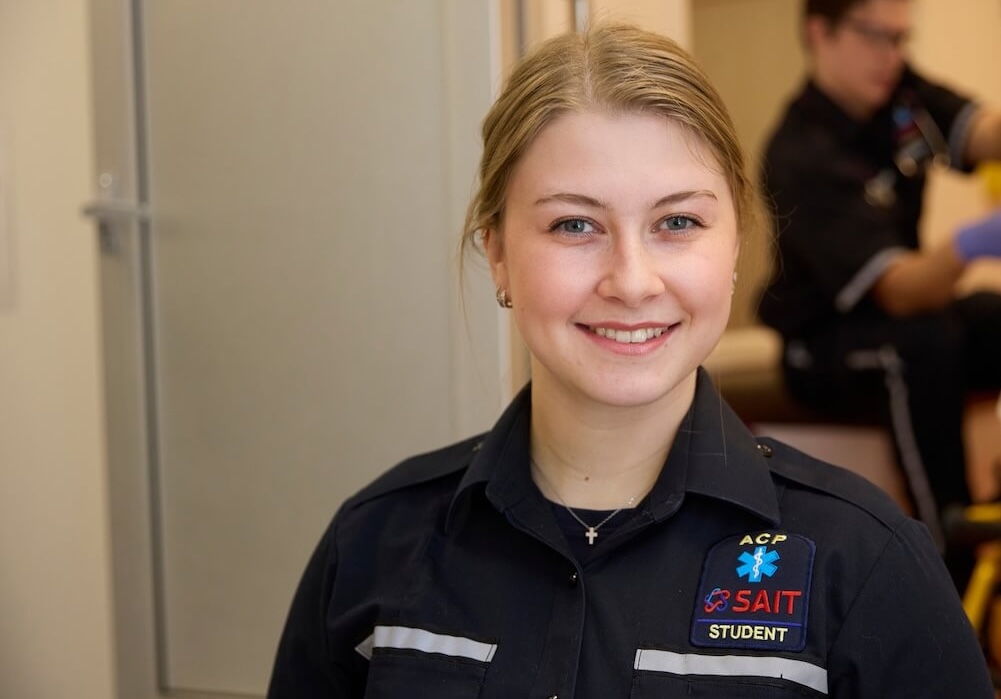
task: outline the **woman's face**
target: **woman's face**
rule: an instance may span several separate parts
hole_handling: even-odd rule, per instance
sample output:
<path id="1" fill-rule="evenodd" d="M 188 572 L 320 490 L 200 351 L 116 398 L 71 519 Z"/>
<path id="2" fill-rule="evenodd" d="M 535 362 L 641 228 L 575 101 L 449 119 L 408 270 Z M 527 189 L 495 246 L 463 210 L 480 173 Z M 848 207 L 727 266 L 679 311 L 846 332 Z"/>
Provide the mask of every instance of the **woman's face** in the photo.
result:
<path id="1" fill-rule="evenodd" d="M 519 160 L 511 177 L 499 230 L 487 232 L 485 241 L 495 283 L 510 292 L 516 323 L 531 352 L 535 388 L 562 392 L 567 399 L 616 406 L 641 406 L 691 394 L 695 370 L 715 346 L 726 325 L 730 308 L 734 268 L 739 247 L 734 203 L 728 185 L 708 147 L 676 124 L 660 116 L 589 111 L 563 115 L 544 129 Z"/>

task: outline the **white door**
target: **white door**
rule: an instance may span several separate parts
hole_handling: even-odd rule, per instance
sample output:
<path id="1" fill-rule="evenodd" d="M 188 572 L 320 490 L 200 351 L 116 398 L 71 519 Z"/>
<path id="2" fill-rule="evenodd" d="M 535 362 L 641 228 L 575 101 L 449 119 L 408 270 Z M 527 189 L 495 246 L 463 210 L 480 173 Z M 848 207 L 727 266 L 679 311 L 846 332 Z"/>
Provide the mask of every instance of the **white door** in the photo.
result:
<path id="1" fill-rule="evenodd" d="M 134 699 L 183 690 L 204 697 L 263 695 L 280 628 L 297 578 L 324 526 L 344 498 L 400 459 L 488 428 L 501 408 L 507 342 L 485 271 L 474 264 L 461 305 L 455 259 L 465 205 L 472 188 L 480 124 L 497 80 L 495 3 L 463 0 L 93 0 L 94 80 L 98 135 L 99 193 L 92 210 L 100 221 L 116 604 L 120 696 Z"/>

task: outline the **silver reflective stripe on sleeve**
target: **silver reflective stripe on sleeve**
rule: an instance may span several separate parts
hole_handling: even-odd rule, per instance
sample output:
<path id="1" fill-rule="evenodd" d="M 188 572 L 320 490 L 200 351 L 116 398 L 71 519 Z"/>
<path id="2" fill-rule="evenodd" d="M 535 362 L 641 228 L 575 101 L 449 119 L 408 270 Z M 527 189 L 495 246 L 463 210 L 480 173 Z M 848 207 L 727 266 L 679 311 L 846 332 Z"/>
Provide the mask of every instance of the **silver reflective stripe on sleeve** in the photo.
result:
<path id="1" fill-rule="evenodd" d="M 683 675 L 759 677 L 785 680 L 808 687 L 824 694 L 828 694 L 828 678 L 826 669 L 808 662 L 773 656 L 725 656 L 685 654 L 659 650 L 638 649 L 635 658 L 635 669 Z"/>
<path id="2" fill-rule="evenodd" d="M 376 626 L 373 634 L 354 649 L 360 654 L 370 660 L 375 648 L 388 648 L 404 650 L 415 650 L 427 653 L 435 653 L 455 657 L 461 657 L 487 663 L 491 662 L 497 648 L 497 644 L 489 644 L 462 637 L 434 633 L 420 629 L 400 626 Z"/>
<path id="3" fill-rule="evenodd" d="M 892 261 L 909 251 L 905 248 L 895 247 L 884 249 L 872 257 L 839 292 L 834 301 L 834 305 L 839 312 L 846 313 L 852 310 L 882 275 Z"/>

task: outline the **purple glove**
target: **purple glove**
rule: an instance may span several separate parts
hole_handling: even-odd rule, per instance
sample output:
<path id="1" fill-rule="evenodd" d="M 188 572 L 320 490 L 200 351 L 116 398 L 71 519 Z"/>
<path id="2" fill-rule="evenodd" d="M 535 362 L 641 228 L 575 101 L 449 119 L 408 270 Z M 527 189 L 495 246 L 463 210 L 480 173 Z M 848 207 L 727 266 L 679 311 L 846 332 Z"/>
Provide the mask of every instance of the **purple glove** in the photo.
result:
<path id="1" fill-rule="evenodd" d="M 967 262 L 983 257 L 1001 257 L 1001 209 L 990 215 L 960 228 L 954 238 L 955 249 L 961 258 Z"/>

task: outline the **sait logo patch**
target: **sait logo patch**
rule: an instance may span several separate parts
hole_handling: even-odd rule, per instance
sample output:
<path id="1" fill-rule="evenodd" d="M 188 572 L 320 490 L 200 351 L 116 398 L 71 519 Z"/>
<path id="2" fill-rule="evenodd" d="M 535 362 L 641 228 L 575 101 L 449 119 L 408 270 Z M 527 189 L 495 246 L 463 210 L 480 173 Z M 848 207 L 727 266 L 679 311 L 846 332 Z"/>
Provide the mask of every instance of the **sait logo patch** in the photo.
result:
<path id="1" fill-rule="evenodd" d="M 814 542 L 802 536 L 778 531 L 761 531 L 731 537 L 716 544 L 707 555 L 699 585 L 691 633 L 691 643 L 701 647 L 742 648 L 797 651 L 805 648 L 810 590 L 815 551 Z"/>

